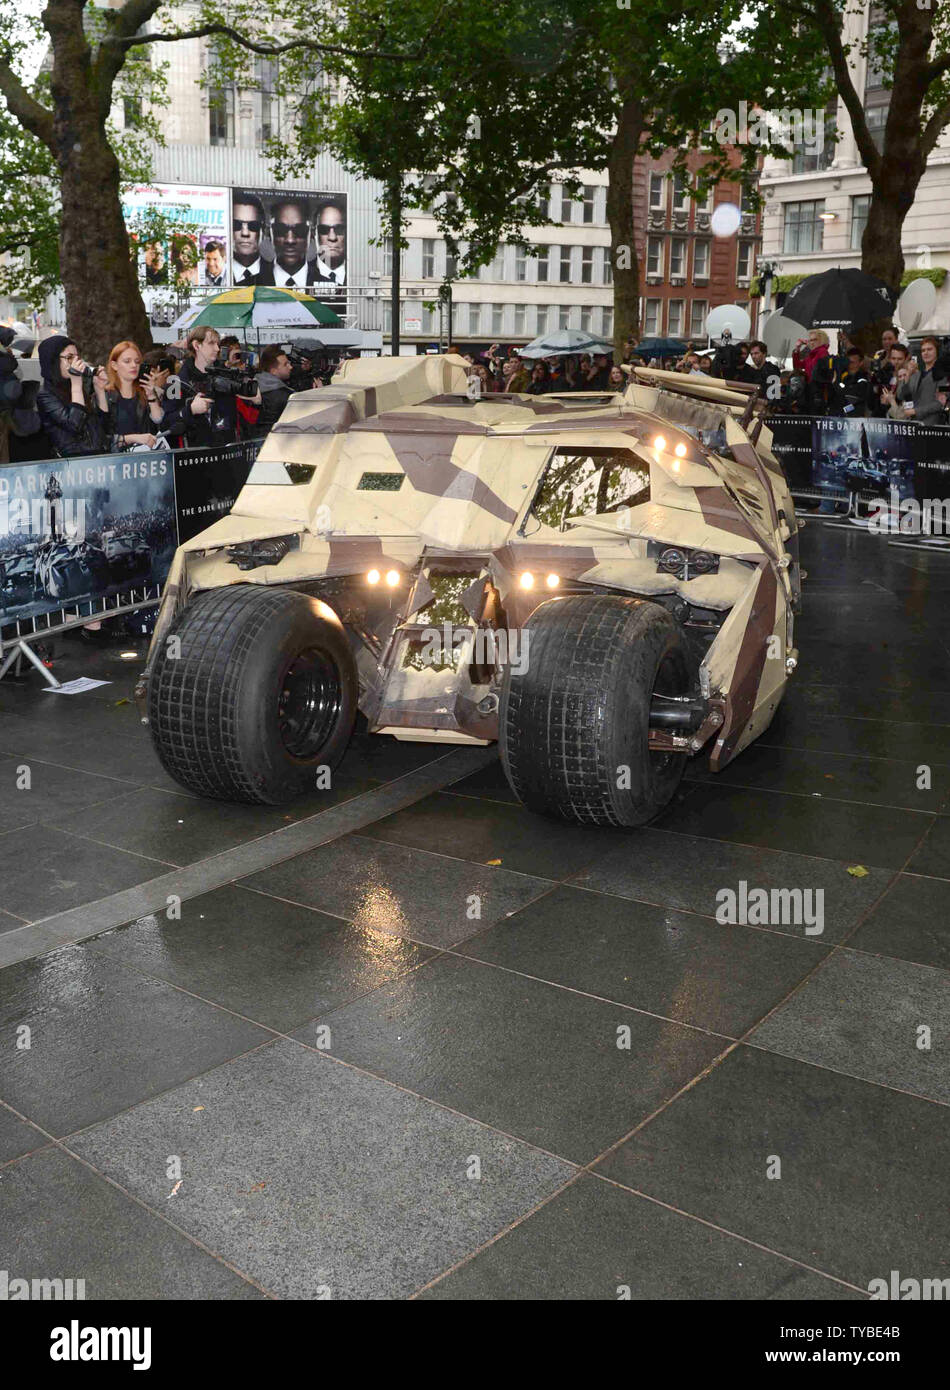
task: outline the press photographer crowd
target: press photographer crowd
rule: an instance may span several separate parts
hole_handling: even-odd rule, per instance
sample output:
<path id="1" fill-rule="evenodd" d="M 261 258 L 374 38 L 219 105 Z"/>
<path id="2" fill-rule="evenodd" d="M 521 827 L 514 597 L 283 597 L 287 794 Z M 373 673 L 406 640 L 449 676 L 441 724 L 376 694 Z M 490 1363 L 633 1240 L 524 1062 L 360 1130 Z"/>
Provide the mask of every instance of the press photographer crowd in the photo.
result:
<path id="1" fill-rule="evenodd" d="M 870 358 L 841 331 L 838 335 L 838 352 L 832 353 L 828 333 L 814 329 L 795 346 L 789 371 L 769 359 L 766 344 L 760 340 L 720 343 L 698 351 L 691 342 L 682 356 L 658 357 L 639 351 L 636 339 L 627 339 L 622 360 L 626 367 L 644 366 L 756 385 L 779 412 L 816 416 L 879 417 L 942 425 L 950 424 L 950 353 L 931 335 L 920 340 L 915 354 L 894 329 L 884 329 L 878 350 Z M 482 392 L 525 392 L 531 394 L 623 390 L 628 377 L 622 366 L 612 365 L 606 354 L 554 356 L 538 361 L 522 360 L 516 347 L 503 348 L 494 343 L 482 357 L 463 354 L 470 364 L 469 375 L 479 378 Z"/>
<path id="2" fill-rule="evenodd" d="M 328 384 L 333 368 L 325 356 L 298 346 L 269 345 L 254 355 L 236 339 L 206 326 L 194 328 L 182 343 L 142 352 L 133 341 L 117 342 L 105 363 L 94 368 L 84 360 L 80 346 L 62 334 L 48 337 L 37 348 L 42 382 L 22 381 L 10 329 L 0 328 L 0 462 L 18 462 L 156 448 L 201 447 L 263 437 L 279 418 L 291 393 Z M 922 337 L 914 353 L 892 328 L 883 330 L 879 349 L 870 358 L 841 331 L 834 355 L 826 331 L 813 330 L 795 346 L 789 371 L 769 359 L 764 341 L 722 342 L 699 350 L 690 342 L 682 357 L 649 357 L 632 338 L 625 343 L 622 365 L 613 364 L 606 353 L 558 355 L 536 361 L 521 357 L 518 347 L 493 344 L 480 356 L 462 353 L 482 391 L 536 394 L 623 391 L 631 366 L 641 365 L 757 385 L 778 412 L 816 416 L 879 417 L 941 425 L 950 424 L 950 356 L 935 337 Z"/>
<path id="3" fill-rule="evenodd" d="M 238 440 L 262 438 L 275 423 L 292 393 L 325 385 L 333 370 L 325 355 L 293 346 L 267 345 L 256 355 L 246 350 L 235 336 L 221 337 L 215 329 L 203 325 L 192 330 L 182 344 L 156 348 L 144 353 L 129 339 L 115 344 L 105 363 L 94 367 L 85 361 L 80 346 L 65 335 L 52 335 L 39 343 L 37 353 L 42 381 L 23 380 L 19 359 L 11 349 L 12 330 L 0 327 L 0 463 L 34 461 L 57 457 L 92 456 L 125 451 L 229 444 Z"/>

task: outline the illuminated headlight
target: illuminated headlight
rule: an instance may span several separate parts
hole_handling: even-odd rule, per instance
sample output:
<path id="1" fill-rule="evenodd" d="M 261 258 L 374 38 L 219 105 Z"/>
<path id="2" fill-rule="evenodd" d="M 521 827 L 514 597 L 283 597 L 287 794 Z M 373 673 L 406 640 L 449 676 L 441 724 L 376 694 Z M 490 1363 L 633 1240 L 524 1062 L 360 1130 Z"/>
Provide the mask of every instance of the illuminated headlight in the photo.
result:
<path id="1" fill-rule="evenodd" d="M 687 450 L 686 445 L 680 441 L 674 448 L 674 454 L 679 458 L 685 457 Z"/>
<path id="2" fill-rule="evenodd" d="M 529 590 L 533 589 L 535 582 L 535 578 L 532 572 L 525 572 L 521 574 L 519 581 L 520 587 L 525 590 Z"/>
<path id="3" fill-rule="evenodd" d="M 549 589 L 556 589 L 559 585 L 560 580 L 557 574 L 551 573 L 546 578 L 546 584 Z"/>
<path id="4" fill-rule="evenodd" d="M 393 588 L 397 586 L 401 577 L 398 571 L 392 569 L 386 572 L 385 580 L 388 587 Z"/>
<path id="5" fill-rule="evenodd" d="M 667 446 L 667 442 L 664 436 L 658 434 L 653 441 L 653 447 L 659 452 L 664 452 Z"/>
<path id="6" fill-rule="evenodd" d="M 367 583 L 374 586 L 380 582 L 381 576 L 379 570 L 375 569 L 371 569 L 366 576 Z"/>

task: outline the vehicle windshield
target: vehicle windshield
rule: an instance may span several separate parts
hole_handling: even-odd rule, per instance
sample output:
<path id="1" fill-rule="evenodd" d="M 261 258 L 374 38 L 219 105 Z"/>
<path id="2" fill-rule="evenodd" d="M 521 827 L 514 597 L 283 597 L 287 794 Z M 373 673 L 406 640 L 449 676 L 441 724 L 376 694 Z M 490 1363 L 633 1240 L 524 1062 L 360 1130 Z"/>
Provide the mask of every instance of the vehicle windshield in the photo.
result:
<path id="1" fill-rule="evenodd" d="M 649 465 L 627 448 L 584 448 L 556 449 L 546 469 L 532 507 L 532 514 L 544 525 L 557 528 L 565 516 L 597 515 L 649 501 L 650 495 Z"/>

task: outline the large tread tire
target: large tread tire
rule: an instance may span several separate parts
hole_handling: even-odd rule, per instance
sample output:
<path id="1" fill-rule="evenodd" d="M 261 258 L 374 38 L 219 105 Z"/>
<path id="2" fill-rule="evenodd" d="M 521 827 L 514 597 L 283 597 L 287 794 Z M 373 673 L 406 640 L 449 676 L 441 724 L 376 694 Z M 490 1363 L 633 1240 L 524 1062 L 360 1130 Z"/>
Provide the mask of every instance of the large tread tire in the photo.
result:
<path id="1" fill-rule="evenodd" d="M 506 668 L 500 708 L 500 752 L 506 776 L 518 799 L 529 809 L 579 823 L 612 826 L 639 826 L 654 818 L 672 798 L 684 770 L 686 755 L 650 752 L 647 744 L 652 693 L 687 694 L 691 685 L 688 649 L 682 630 L 662 606 L 642 600 L 609 595 L 591 595 L 549 600 L 534 611 L 522 632 L 528 634 L 525 669 Z"/>
<path id="2" fill-rule="evenodd" d="M 169 632 L 158 651 L 148 684 L 148 720 L 159 760 L 171 776 L 189 790 L 207 797 L 236 802 L 280 804 L 317 787 L 317 770 L 338 765 L 352 732 L 358 701 L 358 674 L 347 635 L 335 613 L 321 601 L 291 590 L 241 584 L 198 594 Z M 280 709 L 288 678 L 301 662 L 314 663 L 323 683 L 319 689 L 327 715 L 317 720 L 318 745 L 292 750 Z M 170 637 L 181 641 L 177 658 Z"/>

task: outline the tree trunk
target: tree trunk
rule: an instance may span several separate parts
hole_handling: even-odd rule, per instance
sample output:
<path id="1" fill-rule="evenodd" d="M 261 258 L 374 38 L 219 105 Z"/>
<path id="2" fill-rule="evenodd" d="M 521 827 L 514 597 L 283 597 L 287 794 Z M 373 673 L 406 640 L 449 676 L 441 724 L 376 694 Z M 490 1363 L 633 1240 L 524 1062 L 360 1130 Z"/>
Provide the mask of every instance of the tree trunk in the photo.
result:
<path id="1" fill-rule="evenodd" d="M 634 163 L 644 131 L 643 115 L 639 99 L 633 98 L 624 101 L 611 147 L 608 162 L 607 215 L 611 233 L 611 253 L 614 288 L 614 360 L 622 360 L 625 340 L 630 337 L 639 338 L 640 272 L 635 243 L 633 187 Z"/>
<path id="2" fill-rule="evenodd" d="M 106 136 L 105 121 L 108 115 L 108 97 L 101 99 L 91 75 L 90 51 L 81 26 L 81 6 L 48 5 L 45 20 L 53 41 L 51 90 L 54 118 L 54 154 L 61 180 L 60 272 L 66 298 L 67 330 L 91 366 L 105 361 L 115 343 L 130 338 L 144 351 L 151 347 L 150 325 L 138 283 L 138 268 L 130 254 L 129 238 L 121 211 L 119 164 Z"/>

